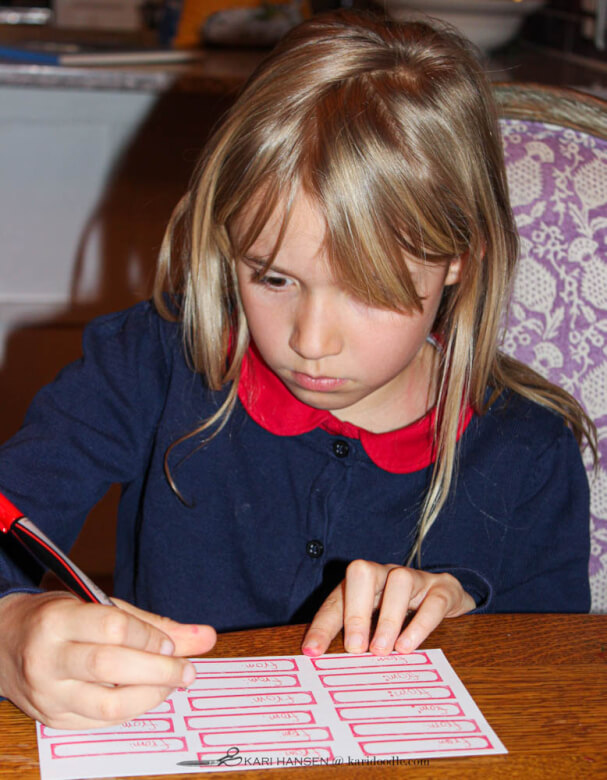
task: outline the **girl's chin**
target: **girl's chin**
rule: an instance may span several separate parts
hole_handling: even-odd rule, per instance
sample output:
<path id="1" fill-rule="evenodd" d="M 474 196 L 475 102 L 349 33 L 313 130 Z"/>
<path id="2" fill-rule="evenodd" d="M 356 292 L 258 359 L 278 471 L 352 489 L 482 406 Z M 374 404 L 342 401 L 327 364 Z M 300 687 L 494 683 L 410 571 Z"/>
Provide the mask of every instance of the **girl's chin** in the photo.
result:
<path id="1" fill-rule="evenodd" d="M 317 392 L 305 390 L 300 387 L 289 384 L 289 389 L 295 398 L 306 405 L 316 409 L 337 413 L 350 407 L 354 401 L 338 391 L 328 392 L 330 391 Z"/>

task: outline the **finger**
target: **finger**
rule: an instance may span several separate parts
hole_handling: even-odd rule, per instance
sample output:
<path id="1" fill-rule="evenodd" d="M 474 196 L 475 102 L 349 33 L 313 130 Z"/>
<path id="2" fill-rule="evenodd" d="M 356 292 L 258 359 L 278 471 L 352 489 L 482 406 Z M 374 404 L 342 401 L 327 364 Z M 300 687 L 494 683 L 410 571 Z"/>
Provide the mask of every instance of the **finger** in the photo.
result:
<path id="1" fill-rule="evenodd" d="M 411 608 L 416 609 L 426 596 L 427 591 L 431 588 L 435 589 L 438 588 L 444 590 L 450 600 L 450 608 L 444 617 L 456 617 L 464 614 L 475 608 L 476 604 L 474 600 L 463 588 L 458 579 L 446 572 L 438 574 L 427 575 L 431 577 L 431 582 L 420 582 L 411 599 Z M 424 577 L 428 574 L 422 571 L 412 570 L 417 572 L 418 577 Z"/>
<path id="2" fill-rule="evenodd" d="M 383 593 L 379 615 L 375 632 L 369 648 L 371 652 L 377 655 L 387 655 L 394 649 L 395 643 L 400 634 L 407 615 L 411 598 L 415 584 L 415 574 L 413 570 L 402 567 L 398 567 L 391 570 L 388 574 Z"/>
<path id="3" fill-rule="evenodd" d="M 63 699 L 67 704 L 62 711 L 56 711 L 42 721 L 55 728 L 101 728 L 125 722 L 152 710 L 164 701 L 170 694 L 172 689 L 159 686 L 138 685 L 128 686 L 108 687 L 91 683 L 70 682 L 64 686 Z"/>
<path id="4" fill-rule="evenodd" d="M 174 656 L 196 656 L 209 652 L 215 644 L 217 638 L 215 630 L 210 625 L 200 624 L 188 624 L 180 623 L 169 618 L 145 611 L 119 599 L 113 599 L 120 608 L 126 612 L 155 627 L 172 641 L 174 648 Z"/>
<path id="5" fill-rule="evenodd" d="M 302 652 L 306 655 L 315 657 L 325 652 L 333 639 L 340 630 L 343 624 L 343 583 L 334 589 L 320 607 L 312 621 L 302 643 Z"/>
<path id="6" fill-rule="evenodd" d="M 346 572 L 345 589 L 344 622 L 344 645 L 347 652 L 359 653 L 368 650 L 371 621 L 374 610 L 385 583 L 388 571 L 385 567 L 364 560 L 357 560 L 349 564 Z"/>
<path id="7" fill-rule="evenodd" d="M 439 587 L 431 588 L 409 624 L 397 640 L 395 648 L 399 653 L 405 654 L 411 652 L 417 648 L 442 621 L 451 607 L 451 599 L 447 590 Z"/>
<path id="8" fill-rule="evenodd" d="M 56 637 L 60 640 L 82 641 L 100 644 L 122 645 L 141 650 L 169 655 L 174 652 L 174 645 L 170 638 L 150 622 L 142 620 L 123 609 L 94 604 L 66 603 L 61 618 L 61 636 Z M 50 612 L 44 619 L 53 620 Z"/>
<path id="9" fill-rule="evenodd" d="M 195 670 L 193 665 L 184 659 L 160 655 L 120 646 L 111 645 L 69 642 L 64 645 L 58 663 L 58 675 L 64 679 L 119 685 L 154 685 L 172 689 L 178 687 L 187 687 L 195 680 Z"/>

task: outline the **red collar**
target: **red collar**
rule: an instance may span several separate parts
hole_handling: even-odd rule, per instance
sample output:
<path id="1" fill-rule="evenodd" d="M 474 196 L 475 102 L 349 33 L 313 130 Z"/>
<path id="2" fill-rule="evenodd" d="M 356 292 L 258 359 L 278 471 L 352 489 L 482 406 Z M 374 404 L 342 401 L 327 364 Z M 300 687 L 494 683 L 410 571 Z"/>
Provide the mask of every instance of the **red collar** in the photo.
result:
<path id="1" fill-rule="evenodd" d="M 333 435 L 359 440 L 370 459 L 383 470 L 393 473 L 408 473 L 422 469 L 434 462 L 435 454 L 433 439 L 436 410 L 432 409 L 423 417 L 411 424 L 395 431 L 377 434 L 340 420 L 329 412 L 311 407 L 298 400 L 266 365 L 252 344 L 244 358 L 238 392 L 239 398 L 251 418 L 262 427 L 275 435 L 284 436 L 300 435 L 319 427 Z M 465 430 L 473 415 L 472 407 L 468 407 L 465 412 L 459 435 Z"/>

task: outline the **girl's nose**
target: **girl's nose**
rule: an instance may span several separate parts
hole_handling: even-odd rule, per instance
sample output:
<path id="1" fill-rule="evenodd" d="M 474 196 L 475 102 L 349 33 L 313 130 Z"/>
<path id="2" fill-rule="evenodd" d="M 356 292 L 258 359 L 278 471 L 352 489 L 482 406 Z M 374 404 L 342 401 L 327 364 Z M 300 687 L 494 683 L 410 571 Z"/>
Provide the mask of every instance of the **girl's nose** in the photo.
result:
<path id="1" fill-rule="evenodd" d="M 318 360 L 338 354 L 343 346 L 342 336 L 335 307 L 329 301 L 313 296 L 309 296 L 299 301 L 292 327 L 289 345 L 298 355 L 307 360 Z"/>

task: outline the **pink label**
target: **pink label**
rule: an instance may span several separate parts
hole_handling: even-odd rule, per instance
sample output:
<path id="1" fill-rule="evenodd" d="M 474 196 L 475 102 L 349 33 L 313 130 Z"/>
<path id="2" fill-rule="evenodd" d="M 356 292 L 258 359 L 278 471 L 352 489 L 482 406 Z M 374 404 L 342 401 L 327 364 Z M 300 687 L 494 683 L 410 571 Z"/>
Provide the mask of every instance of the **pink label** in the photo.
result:
<path id="1" fill-rule="evenodd" d="M 260 672 L 299 671 L 298 666 L 294 658 L 274 658 L 270 659 L 254 658 L 248 659 L 214 659 L 194 660 L 193 663 L 196 669 L 197 677 L 204 674 L 235 674 L 239 673 L 248 674 Z"/>
<path id="2" fill-rule="evenodd" d="M 114 734 L 123 736 L 126 730 L 129 734 L 148 733 L 173 733 L 175 730 L 173 720 L 169 718 L 141 718 L 131 720 L 118 725 L 96 730 L 96 733 L 105 734 Z M 79 732 L 71 730 L 62 730 L 54 729 L 41 725 L 40 730 L 41 737 L 45 739 L 49 739 L 61 736 L 66 736 L 73 737 L 79 735 L 86 736 L 86 732 Z"/>
<path id="3" fill-rule="evenodd" d="M 314 724 L 316 721 L 311 711 L 287 711 L 276 711 L 223 715 L 215 714 L 207 716 L 185 716 L 186 727 L 190 730 L 212 730 L 230 728 L 285 725 L 306 724 Z"/>
<path id="4" fill-rule="evenodd" d="M 336 687 L 366 685 L 377 685 L 396 684 L 396 685 L 431 682 L 441 682 L 442 678 L 436 670 L 402 671 L 364 672 L 319 675 L 322 685 L 327 688 Z"/>
<path id="5" fill-rule="evenodd" d="M 187 752 L 186 738 L 178 737 L 154 739 L 143 738 L 139 739 L 95 740 L 83 740 L 51 744 L 51 754 L 53 758 L 64 758 L 87 757 L 147 753 Z"/>
<path id="6" fill-rule="evenodd" d="M 428 665 L 432 663 L 425 652 L 416 652 L 406 655 L 394 654 L 386 656 L 339 654 L 310 659 L 315 668 L 320 671 L 338 669 L 358 669 L 384 667 L 420 665 Z"/>
<path id="7" fill-rule="evenodd" d="M 282 743 L 287 745 L 305 742 L 315 742 L 332 740 L 332 734 L 328 728 L 312 727 L 308 728 L 278 729 L 264 729 L 249 731 L 233 730 L 221 732 L 212 731 L 200 732 L 199 737 L 203 747 L 225 747 L 236 745 L 240 748 L 246 745 L 262 745 L 267 743 L 276 744 Z"/>
<path id="8" fill-rule="evenodd" d="M 337 707 L 336 711 L 340 719 L 346 721 L 368 720 L 376 718 L 380 719 L 417 716 L 428 716 L 443 717 L 464 715 L 463 711 L 459 703 L 442 703 L 438 704 L 386 704 L 375 706 Z"/>
<path id="9" fill-rule="evenodd" d="M 275 706 L 283 705 L 288 706 L 317 703 L 313 693 L 307 692 L 270 693 L 231 694 L 216 696 L 195 696 L 188 699 L 191 711 L 201 711 L 223 709 Z"/>
<path id="10" fill-rule="evenodd" d="M 368 689 L 362 688 L 328 692 L 334 703 L 350 703 L 373 702 L 403 700 L 422 700 L 445 699 L 455 699 L 453 692 L 449 686 L 417 686 L 404 688 L 380 688 Z"/>
<path id="11" fill-rule="evenodd" d="M 331 763 L 335 757 L 330 747 L 303 747 L 283 748 L 264 748 L 260 750 L 240 750 L 233 764 L 234 769 L 258 766 L 291 766 L 324 764 Z M 225 756 L 225 751 L 205 751 L 197 754 L 198 760 L 219 760 Z M 237 764 L 237 757 L 242 757 L 242 761 Z"/>
<path id="12" fill-rule="evenodd" d="M 225 690 L 229 689 L 250 688 L 270 688 L 293 687 L 300 687 L 300 683 L 298 677 L 291 675 L 274 675 L 270 676 L 264 675 L 262 676 L 233 676 L 202 677 L 198 676 L 196 682 L 187 690 L 191 693 L 197 691 L 203 691 L 215 689 Z"/>
<path id="13" fill-rule="evenodd" d="M 418 753 L 429 754 L 434 752 L 441 753 L 482 752 L 492 748 L 491 742 L 484 736 L 472 736 L 470 737 L 424 737 L 412 739 L 396 739 L 388 741 L 374 742 L 359 742 L 360 747 L 365 755 L 373 756 L 390 755 L 388 756 L 418 754 Z"/>
<path id="14" fill-rule="evenodd" d="M 412 720 L 375 723 L 359 723 L 350 725 L 353 736 L 360 737 L 421 734 L 426 736 L 430 734 L 466 734 L 481 733 L 475 720 L 469 719 Z"/>

